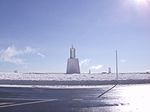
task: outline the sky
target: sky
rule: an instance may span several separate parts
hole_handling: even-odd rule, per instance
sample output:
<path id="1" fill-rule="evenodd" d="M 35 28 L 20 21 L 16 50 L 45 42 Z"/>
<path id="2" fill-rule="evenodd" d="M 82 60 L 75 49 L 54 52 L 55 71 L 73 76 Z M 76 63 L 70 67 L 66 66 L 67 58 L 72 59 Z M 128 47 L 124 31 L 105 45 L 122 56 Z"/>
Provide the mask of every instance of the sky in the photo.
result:
<path id="1" fill-rule="evenodd" d="M 115 70 L 115 50 L 119 51 L 118 52 L 118 56 L 119 72 L 143 72 L 150 71 L 150 4 L 150 0 L 0 0 L 0 72 L 12 72 L 17 69 L 20 72 L 41 72 L 64 73 L 66 72 L 67 60 L 69 57 L 69 50 L 72 45 L 76 48 L 76 55 L 80 62 L 80 69 L 82 73 L 91 70 L 91 72 L 104 72 L 108 70 L 108 67 L 111 67 L 113 73 Z"/>

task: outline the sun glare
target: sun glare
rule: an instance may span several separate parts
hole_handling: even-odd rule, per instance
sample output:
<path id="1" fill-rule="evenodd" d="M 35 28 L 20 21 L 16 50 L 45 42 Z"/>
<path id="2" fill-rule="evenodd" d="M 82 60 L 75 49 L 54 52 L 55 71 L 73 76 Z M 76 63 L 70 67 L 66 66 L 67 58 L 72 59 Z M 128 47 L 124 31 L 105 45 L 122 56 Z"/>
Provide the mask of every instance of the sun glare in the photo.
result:
<path id="1" fill-rule="evenodd" d="M 127 3 L 128 4 L 139 11 L 147 11 L 145 12 L 150 11 L 150 0 L 128 0 L 126 1 Z"/>
<path id="2" fill-rule="evenodd" d="M 133 0 L 138 3 L 142 3 L 146 1 L 147 0 Z"/>
<path id="3" fill-rule="evenodd" d="M 135 4 L 139 5 L 146 6 L 150 4 L 150 0 L 132 0 Z"/>
<path id="4" fill-rule="evenodd" d="M 128 104 L 128 108 L 125 109 L 124 107 L 122 111 L 125 110 L 136 112 L 149 112 L 150 109 L 149 102 L 150 97 L 146 97 L 149 96 L 150 92 L 150 90 L 147 89 L 147 87 L 148 85 L 134 85 L 130 86 L 124 86 L 124 88 L 122 88 L 118 94 L 122 97 L 122 96 L 124 97 L 122 101 Z"/>

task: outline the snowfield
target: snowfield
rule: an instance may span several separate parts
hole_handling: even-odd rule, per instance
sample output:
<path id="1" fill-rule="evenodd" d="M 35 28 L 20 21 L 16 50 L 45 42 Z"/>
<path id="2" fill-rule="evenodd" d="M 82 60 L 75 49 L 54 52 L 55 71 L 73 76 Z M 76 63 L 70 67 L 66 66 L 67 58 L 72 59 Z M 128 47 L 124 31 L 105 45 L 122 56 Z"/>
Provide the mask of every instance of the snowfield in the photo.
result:
<path id="1" fill-rule="evenodd" d="M 95 73 L 91 74 L 65 74 L 61 73 L 63 74 L 53 73 L 0 73 L 0 80 L 24 80 L 41 81 L 95 81 L 100 80 L 98 81 L 111 80 L 115 80 L 116 76 L 114 73 L 108 74 Z M 119 75 L 119 79 L 117 80 L 139 80 L 150 79 L 150 75 L 149 73 L 145 74 L 147 73 L 120 73 Z"/>
<path id="2" fill-rule="evenodd" d="M 115 73 L 107 74 L 98 73 L 88 74 L 83 73 L 81 74 L 73 74 L 55 73 L 2 73 L 1 71 L 0 76 L 0 87 L 22 87 L 41 88 L 80 88 L 81 85 L 81 88 L 91 87 L 90 88 L 96 87 L 102 85 L 112 85 L 117 83 L 120 84 L 143 84 L 150 83 L 150 74 L 148 73 L 120 73 L 119 76 L 118 80 L 116 82 L 116 75 Z"/>

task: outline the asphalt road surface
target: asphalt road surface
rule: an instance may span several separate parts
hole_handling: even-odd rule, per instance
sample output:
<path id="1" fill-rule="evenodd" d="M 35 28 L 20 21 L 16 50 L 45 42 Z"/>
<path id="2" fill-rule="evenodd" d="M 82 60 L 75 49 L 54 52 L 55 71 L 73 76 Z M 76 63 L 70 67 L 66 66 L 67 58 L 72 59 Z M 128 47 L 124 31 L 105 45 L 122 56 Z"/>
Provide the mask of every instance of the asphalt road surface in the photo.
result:
<path id="1" fill-rule="evenodd" d="M 136 107 L 135 103 L 130 99 L 135 99 L 133 98 L 138 99 L 130 94 L 131 93 L 125 94 L 130 89 L 132 94 L 134 92 L 132 90 L 136 89 L 138 85 L 131 86 L 129 85 L 124 86 L 118 85 L 110 91 L 99 98 L 97 97 L 112 86 L 108 86 L 103 86 L 99 88 L 95 88 L 65 89 L 58 89 L 38 88 L 11 88 L 5 87 L 7 88 L 1 87 L 0 90 L 0 112 L 123 112 L 121 111 L 128 112 L 132 112 L 141 110 L 140 106 L 142 107 L 142 104 L 138 106 L 140 107 Z M 147 88 L 144 88 L 145 90 L 150 87 L 148 84 Z M 143 85 L 139 87 L 143 88 Z M 143 90 L 143 96 L 145 92 Z M 150 111 L 148 107 L 148 111 Z M 140 98 L 140 96 L 137 97 Z"/>

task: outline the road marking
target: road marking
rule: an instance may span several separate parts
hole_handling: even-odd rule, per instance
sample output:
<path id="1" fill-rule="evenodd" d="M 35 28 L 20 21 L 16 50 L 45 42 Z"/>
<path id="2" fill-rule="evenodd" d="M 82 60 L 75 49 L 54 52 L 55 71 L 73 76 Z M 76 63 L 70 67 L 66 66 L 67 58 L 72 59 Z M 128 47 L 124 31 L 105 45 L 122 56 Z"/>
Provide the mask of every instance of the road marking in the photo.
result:
<path id="1" fill-rule="evenodd" d="M 33 101 L 37 100 L 35 101 L 40 100 L 48 100 L 46 99 L 35 99 L 23 98 L 11 98 L 7 97 L 9 98 L 0 98 L 0 100 L 21 100 L 25 101 L 28 100 L 32 101 L 35 100 Z M 50 99 L 53 100 L 59 100 L 57 99 Z"/>
<path id="2" fill-rule="evenodd" d="M 52 101 L 56 101 L 58 99 L 51 99 L 47 100 L 43 100 L 31 102 L 22 103 L 12 104 L 8 105 L 4 105 L 0 106 L 0 108 L 5 108 L 10 107 L 21 106 L 35 104 L 40 103 L 44 103 Z"/>
<path id="3" fill-rule="evenodd" d="M 12 104 L 14 102 L 8 102 L 4 103 L 0 103 L 0 106 L 5 105 Z"/>
<path id="4" fill-rule="evenodd" d="M 78 101 L 82 101 L 84 99 L 73 99 L 71 100 Z"/>

